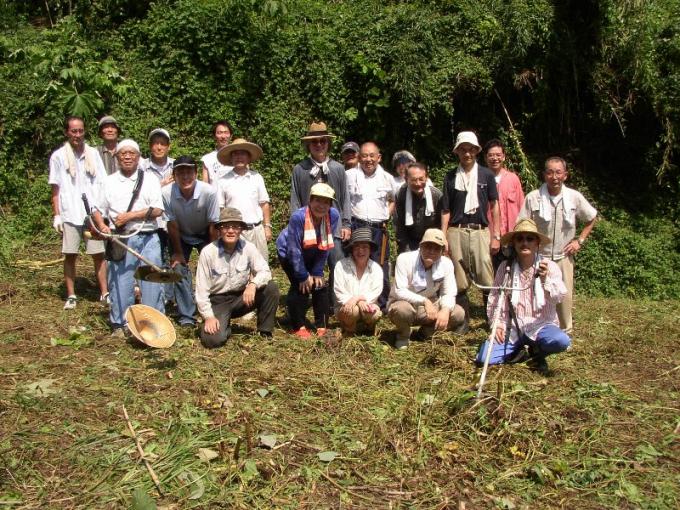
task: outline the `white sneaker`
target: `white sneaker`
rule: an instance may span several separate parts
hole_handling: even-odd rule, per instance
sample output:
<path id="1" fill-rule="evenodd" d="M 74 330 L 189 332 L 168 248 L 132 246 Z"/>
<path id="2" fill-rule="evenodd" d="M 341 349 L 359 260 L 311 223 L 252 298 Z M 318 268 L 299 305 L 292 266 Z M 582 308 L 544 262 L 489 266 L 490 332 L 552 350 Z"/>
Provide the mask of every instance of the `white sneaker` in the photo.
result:
<path id="1" fill-rule="evenodd" d="M 77 299 L 76 295 L 70 295 L 65 302 L 63 309 L 68 310 L 75 309 L 77 304 Z"/>

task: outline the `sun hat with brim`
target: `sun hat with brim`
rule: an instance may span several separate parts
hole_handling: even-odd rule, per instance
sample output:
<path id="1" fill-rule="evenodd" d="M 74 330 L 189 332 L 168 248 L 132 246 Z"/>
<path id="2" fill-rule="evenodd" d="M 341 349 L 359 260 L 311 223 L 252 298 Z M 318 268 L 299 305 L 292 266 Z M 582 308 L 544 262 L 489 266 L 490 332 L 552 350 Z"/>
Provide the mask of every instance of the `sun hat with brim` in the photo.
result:
<path id="1" fill-rule="evenodd" d="M 159 135 L 163 136 L 167 139 L 168 143 L 172 140 L 168 131 L 162 128 L 157 128 L 155 129 L 154 129 L 150 132 L 148 137 L 148 141 L 151 142 L 154 136 Z"/>
<path id="2" fill-rule="evenodd" d="M 243 221 L 241 212 L 237 209 L 233 207 L 225 207 L 220 213 L 219 220 L 215 223 L 215 228 L 222 224 L 229 223 L 240 223 L 243 229 L 250 229 L 247 223 Z"/>
<path id="3" fill-rule="evenodd" d="M 502 236 L 500 241 L 502 245 L 507 245 L 513 242 L 514 235 L 520 233 L 534 234 L 539 238 L 540 244 L 544 245 L 553 242 L 549 237 L 539 232 L 537 228 L 536 223 L 532 220 L 527 218 L 518 221 L 513 231 L 508 232 Z"/>
<path id="4" fill-rule="evenodd" d="M 356 229 L 352 232 L 350 240 L 346 248 L 351 251 L 352 247 L 356 244 L 361 243 L 369 243 L 372 249 L 377 249 L 377 243 L 375 243 L 372 237 L 372 232 L 370 228 L 365 227 L 361 227 Z"/>
<path id="5" fill-rule="evenodd" d="M 312 186 L 310 190 L 310 200 L 312 196 L 314 196 L 331 199 L 332 201 L 335 197 L 335 192 L 332 187 L 327 184 L 323 183 L 317 183 Z"/>
<path id="6" fill-rule="evenodd" d="M 312 122 L 309 127 L 307 132 L 305 136 L 301 138 L 302 142 L 322 138 L 326 138 L 331 139 L 336 137 L 328 132 L 326 124 L 323 122 Z"/>
<path id="7" fill-rule="evenodd" d="M 454 148 L 454 153 L 458 148 L 459 146 L 465 143 L 468 143 L 474 146 L 481 152 L 481 147 L 479 144 L 477 137 L 475 133 L 471 131 L 462 131 L 457 135 L 456 142 Z"/>
<path id="8" fill-rule="evenodd" d="M 439 229 L 431 228 L 426 230 L 419 244 L 421 245 L 424 243 L 431 243 L 436 244 L 442 247 L 446 246 L 445 245 L 445 238 L 443 232 Z"/>
<path id="9" fill-rule="evenodd" d="M 196 169 L 197 167 L 196 163 L 193 157 L 187 155 L 183 155 L 174 160 L 173 165 L 173 170 L 183 167 L 186 167 Z"/>
<path id="10" fill-rule="evenodd" d="M 156 348 L 167 348 L 173 345 L 176 340 L 176 332 L 170 320 L 162 313 L 152 307 L 141 304 L 129 306 L 125 313 L 128 328 L 134 337 L 145 345 Z"/>
<path id="11" fill-rule="evenodd" d="M 104 116 L 99 120 L 98 125 L 98 129 L 101 130 L 104 126 L 109 125 L 113 125 L 118 129 L 120 129 L 116 120 L 113 116 L 107 116 Z"/>
<path id="12" fill-rule="evenodd" d="M 134 150 L 139 154 L 140 150 L 139 146 L 137 142 L 131 139 L 124 139 L 120 141 L 119 141 L 116 147 L 116 153 L 121 151 L 124 148 L 130 148 Z"/>
<path id="13" fill-rule="evenodd" d="M 217 154 L 217 158 L 220 163 L 225 166 L 231 166 L 231 155 L 234 151 L 243 150 L 248 152 L 251 158 L 251 162 L 257 161 L 259 159 L 263 156 L 263 150 L 256 144 L 249 142 L 245 139 L 241 138 L 237 138 L 230 143 L 219 150 Z"/>

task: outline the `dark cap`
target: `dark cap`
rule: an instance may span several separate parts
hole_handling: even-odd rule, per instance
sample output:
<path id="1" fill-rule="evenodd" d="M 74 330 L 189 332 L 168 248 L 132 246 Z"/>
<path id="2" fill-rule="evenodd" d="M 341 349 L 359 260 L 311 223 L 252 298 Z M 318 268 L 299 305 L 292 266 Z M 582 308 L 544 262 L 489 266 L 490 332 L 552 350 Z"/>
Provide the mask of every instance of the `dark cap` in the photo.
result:
<path id="1" fill-rule="evenodd" d="M 351 237 L 347 247 L 350 251 L 354 244 L 361 243 L 368 243 L 371 245 L 371 249 L 377 249 L 377 244 L 374 242 L 371 228 L 367 227 L 361 227 L 352 231 Z"/>
<path id="2" fill-rule="evenodd" d="M 173 170 L 174 170 L 180 167 L 190 167 L 196 170 L 197 166 L 192 156 L 187 155 L 183 155 L 174 160 L 173 166 Z"/>
<path id="3" fill-rule="evenodd" d="M 350 151 L 357 153 L 361 152 L 360 151 L 359 145 L 355 142 L 351 141 L 344 143 L 343 145 L 340 152 L 341 154 L 345 152 Z"/>

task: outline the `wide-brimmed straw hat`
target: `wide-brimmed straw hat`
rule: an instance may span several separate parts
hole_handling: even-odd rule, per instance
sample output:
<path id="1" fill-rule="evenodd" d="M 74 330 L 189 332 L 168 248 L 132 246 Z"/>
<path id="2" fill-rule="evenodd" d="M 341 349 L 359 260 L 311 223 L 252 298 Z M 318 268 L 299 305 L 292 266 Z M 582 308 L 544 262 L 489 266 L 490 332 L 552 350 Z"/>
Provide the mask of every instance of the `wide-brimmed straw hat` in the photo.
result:
<path id="1" fill-rule="evenodd" d="M 431 243 L 436 244 L 442 247 L 446 246 L 445 245 L 445 238 L 443 232 L 439 229 L 431 228 L 426 230 L 419 244 L 427 243 Z"/>
<path id="2" fill-rule="evenodd" d="M 309 127 L 307 132 L 305 136 L 301 138 L 302 142 L 322 138 L 326 138 L 331 139 L 336 137 L 328 132 L 326 124 L 323 122 L 312 122 Z"/>
<path id="3" fill-rule="evenodd" d="M 462 131 L 457 134 L 456 142 L 454 148 L 454 153 L 458 147 L 464 143 L 468 143 L 476 147 L 481 152 L 481 147 L 478 141 L 478 139 L 475 133 L 471 131 Z"/>
<path id="4" fill-rule="evenodd" d="M 352 231 L 351 237 L 349 242 L 346 248 L 350 251 L 355 244 L 360 243 L 368 243 L 371 245 L 371 249 L 377 249 L 377 244 L 373 239 L 372 234 L 372 230 L 367 227 L 361 227 Z"/>
<path id="5" fill-rule="evenodd" d="M 163 314 L 152 307 L 141 304 L 129 306 L 125 314 L 129 330 L 136 339 L 148 346 L 156 348 L 167 348 L 173 345 L 176 339 L 176 332 L 170 320 Z"/>
<path id="6" fill-rule="evenodd" d="M 247 229 L 249 228 L 247 223 L 243 221 L 241 212 L 237 209 L 233 207 L 225 207 L 220 213 L 219 220 L 215 223 L 215 227 L 225 223 L 240 223 L 243 229 Z"/>
<path id="7" fill-rule="evenodd" d="M 219 150 L 217 154 L 217 158 L 221 165 L 231 166 L 231 155 L 234 151 L 241 150 L 247 151 L 250 155 L 252 162 L 259 160 L 263 155 L 263 151 L 257 144 L 250 142 L 243 138 L 237 138 L 230 143 Z"/>
<path id="8" fill-rule="evenodd" d="M 310 200 L 312 196 L 314 196 L 331 199 L 332 201 L 335 197 L 335 192 L 332 187 L 325 183 L 316 183 L 311 187 L 310 192 Z"/>
<path id="9" fill-rule="evenodd" d="M 536 235 L 539 239 L 541 244 L 544 245 L 553 242 L 549 237 L 539 232 L 535 222 L 531 219 L 526 218 L 520 220 L 517 222 L 513 231 L 508 232 L 502 236 L 500 241 L 502 245 L 507 245 L 513 242 L 514 235 L 520 233 L 528 233 Z"/>

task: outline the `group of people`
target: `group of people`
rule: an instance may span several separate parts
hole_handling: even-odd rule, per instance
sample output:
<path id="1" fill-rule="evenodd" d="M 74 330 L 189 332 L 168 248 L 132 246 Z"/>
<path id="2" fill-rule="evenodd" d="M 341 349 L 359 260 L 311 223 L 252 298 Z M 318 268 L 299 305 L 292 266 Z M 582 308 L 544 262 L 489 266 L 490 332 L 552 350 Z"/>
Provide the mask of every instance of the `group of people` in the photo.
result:
<path id="1" fill-rule="evenodd" d="M 473 282 L 485 289 L 484 298 L 489 316 L 500 312 L 495 344 L 481 346 L 479 360 L 492 347 L 492 364 L 530 359 L 543 366 L 546 355 L 566 349 L 570 343 L 574 257 L 591 233 L 597 212 L 580 193 L 563 185 L 568 176 L 566 161 L 555 156 L 546 160 L 543 186 L 524 197 L 519 178 L 505 167 L 505 149 L 499 140 L 490 140 L 482 150 L 474 131 L 459 132 L 453 149 L 459 166 L 446 174 L 441 191 L 429 179 L 427 167 L 407 151 L 397 151 L 392 160 L 393 174 L 383 168 L 381 150 L 375 142 L 346 142 L 340 149 L 342 164 L 329 156 L 333 137 L 324 122 L 313 122 L 301 140 L 309 156 L 292 168 L 289 223 L 275 239 L 276 255 L 291 284 L 286 299 L 291 334 L 303 339 L 325 334 L 333 313 L 345 334 L 373 334 L 377 320 L 385 314 L 396 327 L 395 348 L 405 349 L 412 338 L 428 339 L 435 331 L 469 331 L 469 306 L 467 291 Z M 69 116 L 64 123 L 65 143 L 49 158 L 54 226 L 63 236 L 64 278 L 67 295 L 65 310 L 77 306 L 74 284 L 76 255 L 84 238 L 86 253 L 92 255 L 103 302 L 110 303 L 110 320 L 115 336 L 126 335 L 125 310 L 138 299 L 164 313 L 167 301 L 175 301 L 181 326 L 196 325 L 196 309 L 203 319 L 198 334 L 206 347 L 222 346 L 229 338 L 231 319 L 255 312 L 259 334 L 272 335 L 280 292 L 270 273 L 268 243 L 273 240 L 270 199 L 263 176 L 250 166 L 264 155 L 260 146 L 242 138 L 232 139 L 233 127 L 223 120 L 214 124 L 215 150 L 202 157 L 199 164 L 190 156 L 169 158 L 171 135 L 161 127 L 148 134 L 149 158 L 142 158 L 139 145 L 132 139 L 119 139 L 120 129 L 114 117 L 106 116 L 99 121 L 100 146 L 86 145 L 84 119 Z M 153 264 L 170 266 L 182 275 L 179 283 L 161 284 L 134 280 L 140 258 L 128 252 L 115 258 L 106 251 L 102 236 L 122 234 L 128 245 Z M 394 224 L 397 250 L 394 277 L 390 278 L 390 221 Z M 194 293 L 188 261 L 194 248 L 199 252 Z M 311 297 L 313 312 L 313 329 L 305 319 Z M 499 300 L 501 286 L 513 288 L 507 299 Z M 83 235 L 90 227 L 95 233 L 94 239 Z M 481 151 L 487 166 L 477 163 Z M 577 235 L 578 221 L 586 225 Z"/>

